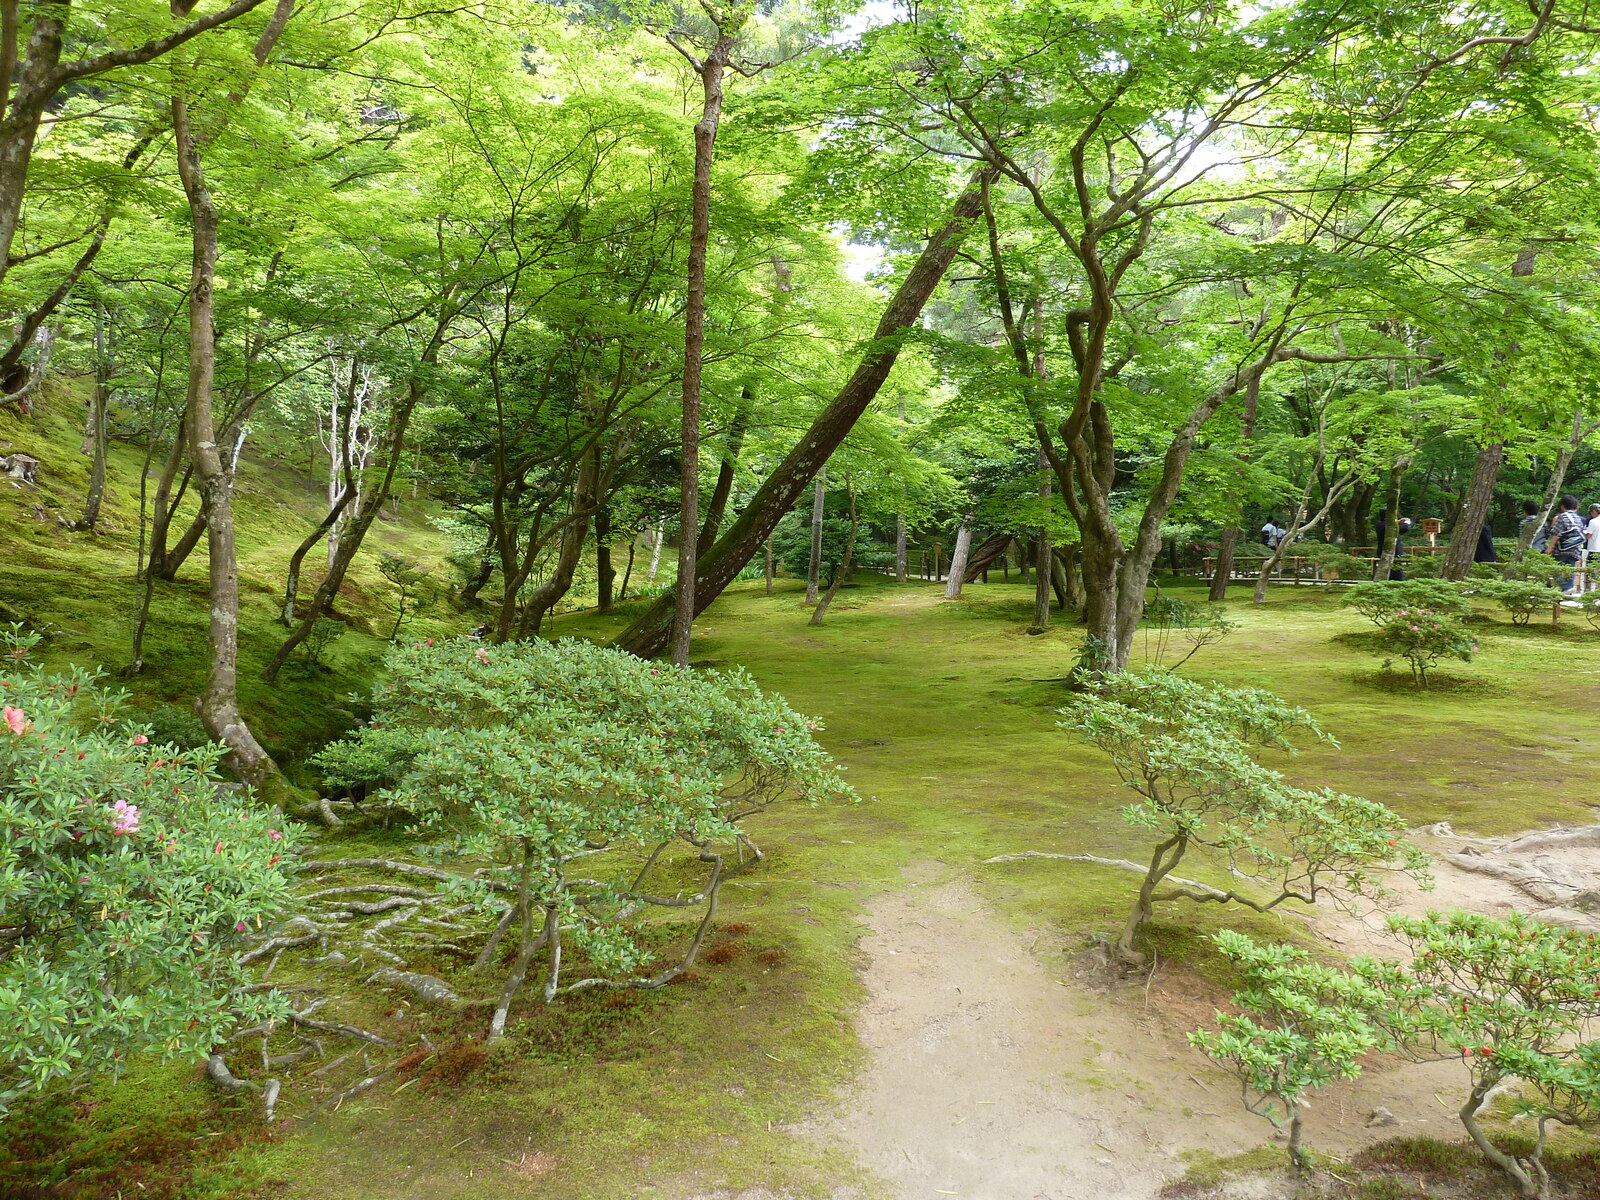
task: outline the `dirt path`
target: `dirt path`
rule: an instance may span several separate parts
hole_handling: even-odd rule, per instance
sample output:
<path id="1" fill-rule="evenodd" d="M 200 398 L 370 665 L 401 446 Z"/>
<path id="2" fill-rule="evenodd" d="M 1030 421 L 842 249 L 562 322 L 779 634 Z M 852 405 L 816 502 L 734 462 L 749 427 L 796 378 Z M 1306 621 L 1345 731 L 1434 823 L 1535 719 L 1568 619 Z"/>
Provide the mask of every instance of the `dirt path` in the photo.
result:
<path id="1" fill-rule="evenodd" d="M 1233 1097 L 1174 1069 L 1173 1056 L 1190 1054 L 1148 1010 L 1118 1006 L 1063 978 L 1064 966 L 1048 969 L 1027 936 L 1001 922 L 965 882 L 937 863 L 919 868 L 906 887 L 869 905 L 863 951 L 871 960 L 864 977 L 870 995 L 856 1022 L 873 1062 L 835 1119 L 816 1125 L 813 1135 L 844 1140 L 896 1198 L 963 1197 L 985 1200 L 1145 1200 L 1182 1169 L 1176 1155 L 1186 1148 L 1233 1152 L 1260 1142 L 1265 1128 L 1238 1108 Z"/>

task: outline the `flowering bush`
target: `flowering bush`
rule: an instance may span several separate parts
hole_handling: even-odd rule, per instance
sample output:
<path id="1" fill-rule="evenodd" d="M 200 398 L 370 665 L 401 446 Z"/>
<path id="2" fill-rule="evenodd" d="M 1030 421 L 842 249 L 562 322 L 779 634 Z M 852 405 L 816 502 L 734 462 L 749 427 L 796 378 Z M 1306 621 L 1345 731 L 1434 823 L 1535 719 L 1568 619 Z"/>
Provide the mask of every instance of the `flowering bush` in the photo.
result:
<path id="1" fill-rule="evenodd" d="M 591 987 L 641 987 L 662 984 L 691 965 L 715 911 L 719 886 L 762 857 L 739 821 L 781 800 L 833 801 L 854 796 L 812 734 L 819 726 L 758 689 L 746 673 L 680 670 L 579 641 L 535 641 L 486 646 L 464 638 L 392 651 L 387 679 L 377 690 L 372 724 L 317 756 L 329 783 L 382 788 L 381 797 L 413 813 L 441 836 L 438 849 L 487 864 L 461 890 L 512 900 L 478 962 L 487 966 L 500 935 L 513 933 L 519 946 L 489 1031 L 497 1037 L 536 954 L 545 950 L 544 997 Z M 684 960 L 653 975 L 633 918 L 652 905 L 701 913 Z M 564 983 L 576 952 L 589 973 Z"/>
<path id="2" fill-rule="evenodd" d="M 211 776 L 217 753 L 164 746 L 118 716 L 119 698 L 105 693 L 84 670 L 48 676 L 27 661 L 35 640 L 14 627 L 0 636 L 8 655 L 0 672 L 0 1009 L 0 1108 L 55 1079 L 119 1067 L 133 1053 L 153 1049 L 167 1056 L 204 1057 L 242 1016 L 255 1017 L 277 1010 L 274 997 L 240 994 L 248 976 L 234 956 L 241 934 L 276 916 L 288 896 L 287 863 L 297 839 L 294 829 L 271 819 Z"/>
<path id="3" fill-rule="evenodd" d="M 1472 613 L 1471 605 L 1460 585 L 1440 579 L 1418 579 L 1374 581 L 1354 585 L 1345 592 L 1344 601 L 1381 629 L 1385 628 L 1400 609 L 1425 608 L 1444 618 L 1464 619 Z"/>
<path id="4" fill-rule="evenodd" d="M 1455 618 L 1425 607 L 1402 607 L 1396 611 L 1382 627 L 1381 648 L 1389 656 L 1383 664 L 1387 669 L 1395 656 L 1407 659 L 1415 683 L 1423 687 L 1428 686 L 1428 672 L 1440 660 L 1450 657 L 1469 662 L 1479 648 L 1476 638 Z"/>

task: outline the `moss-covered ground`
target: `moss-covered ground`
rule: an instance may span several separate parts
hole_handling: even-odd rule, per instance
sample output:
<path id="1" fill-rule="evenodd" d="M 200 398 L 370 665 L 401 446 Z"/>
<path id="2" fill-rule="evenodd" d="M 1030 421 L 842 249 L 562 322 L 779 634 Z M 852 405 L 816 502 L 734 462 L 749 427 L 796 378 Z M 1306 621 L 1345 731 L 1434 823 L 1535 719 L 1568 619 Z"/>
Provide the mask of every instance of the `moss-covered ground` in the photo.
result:
<path id="1" fill-rule="evenodd" d="M 934 586 L 862 577 L 815 629 L 791 584 L 769 598 L 758 583 L 735 587 L 699 622 L 695 661 L 743 667 L 827 725 L 823 736 L 864 798 L 858 806 L 772 813 L 755 831 L 772 860 L 728 890 L 726 952 L 683 984 L 638 997 L 527 1010 L 490 1062 L 459 1081 L 404 1075 L 320 1117 L 262 1134 L 249 1102 L 217 1097 L 185 1066 L 136 1066 L 123 1082 L 34 1109 L 0 1147 L 0 1195 L 336 1198 L 605 1200 L 755 1186 L 813 1195 L 854 1174 L 846 1157 L 795 1134 L 790 1123 L 818 1111 L 861 1064 L 850 1018 L 860 995 L 854 951 L 862 902 L 926 860 L 968 867 L 991 855 L 1028 849 L 1138 857 L 1144 844 L 1118 817 L 1122 796 L 1104 762 L 1053 724 L 1081 635 L 1065 620 L 1040 637 L 1027 635 L 1032 589 L 1024 583 L 975 585 L 960 603 L 942 603 Z M 1310 708 L 1340 741 L 1281 763 L 1294 778 L 1379 798 L 1417 824 L 1447 819 L 1466 832 L 1497 833 L 1594 818 L 1590 716 L 1600 702 L 1600 636 L 1580 619 L 1522 629 L 1483 613 L 1479 660 L 1447 669 L 1438 689 L 1422 692 L 1381 674 L 1359 618 L 1324 589 L 1280 587 L 1259 607 L 1243 591 L 1226 606 L 1240 631 L 1187 664 L 1193 676 L 1269 687 Z M 33 514 L 38 497 L 0 494 L 0 600 L 59 630 L 51 653 L 117 668 L 124 662 L 135 527 L 126 483 L 140 456 L 123 447 L 111 530 L 90 537 Z M 1126 875 L 1076 864 L 1032 860 L 981 867 L 972 876 L 999 913 L 1071 944 L 1115 923 L 1130 898 Z M 247 595 L 246 678 L 273 648 L 271 586 L 315 507 L 313 479 L 265 465 L 240 498 Z M 248 683 L 244 706 L 291 760 L 350 721 L 346 693 L 366 686 L 382 643 L 360 630 L 337 646 L 332 671 L 286 674 L 277 687 Z M 204 666 L 199 571 L 161 596 L 150 672 L 132 683 L 142 703 L 186 703 Z M 1154 933 L 1163 956 L 1215 988 L 1224 978 L 1203 937 L 1224 923 L 1287 937 L 1290 925 L 1210 908 L 1162 913 Z M 434 545 L 423 512 L 409 512 L 381 533 L 386 547 Z M 628 610 L 562 618 L 558 633 L 600 637 L 626 623 Z M 356 578 L 351 623 L 370 627 L 382 614 L 372 573 Z M 61 477 L 51 503 L 65 508 L 77 484 L 64 464 L 46 462 Z M 438 612 L 438 627 L 460 628 L 463 615 Z M 1200 600 L 1192 580 L 1166 586 Z M 57 443 L 76 434 L 60 413 Z"/>

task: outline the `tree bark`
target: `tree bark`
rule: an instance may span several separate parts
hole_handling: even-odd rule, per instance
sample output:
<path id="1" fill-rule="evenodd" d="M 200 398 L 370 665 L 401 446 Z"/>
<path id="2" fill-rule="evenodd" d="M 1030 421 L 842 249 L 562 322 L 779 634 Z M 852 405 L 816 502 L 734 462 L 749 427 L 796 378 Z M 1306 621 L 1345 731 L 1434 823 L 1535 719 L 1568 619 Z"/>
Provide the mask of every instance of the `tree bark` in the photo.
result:
<path id="1" fill-rule="evenodd" d="M 1378 548 L 1379 558 L 1373 578 L 1380 581 L 1388 579 L 1394 567 L 1399 536 L 1399 510 L 1404 477 L 1413 460 L 1409 454 L 1397 460 L 1391 469 L 1385 499 L 1385 508 L 1388 515 L 1385 525 L 1382 543 Z"/>
<path id="2" fill-rule="evenodd" d="M 672 662 L 682 667 L 688 664 L 696 606 L 696 563 L 698 555 L 700 407 L 704 336 L 706 267 L 710 230 L 711 169 L 724 95 L 723 79 L 735 40 L 720 29 L 715 44 L 703 62 L 695 63 L 702 84 L 702 114 L 694 129 L 694 158 L 685 315 L 685 359 L 682 392 L 678 570 L 671 647 Z"/>
<path id="3" fill-rule="evenodd" d="M 86 425 L 85 450 L 92 455 L 91 472 L 83 515 L 75 528 L 93 531 L 96 527 L 104 496 L 108 448 L 108 417 L 110 369 L 109 350 L 105 329 L 105 315 L 103 307 L 97 306 L 94 338 L 96 354 L 95 382 L 89 404 Z"/>
<path id="4" fill-rule="evenodd" d="M 210 590 L 210 672 L 197 709 L 209 734 L 227 747 L 227 767 L 273 803 L 281 803 L 289 790 L 278 769 L 244 722 L 237 705 L 237 673 L 239 596 L 235 537 L 228 477 L 216 443 L 212 408 L 215 359 L 213 320 L 213 284 L 217 252 L 218 216 L 204 176 L 185 98 L 173 96 L 172 111 L 178 169 L 191 214 L 193 250 L 189 291 L 190 355 L 188 388 L 184 419 L 197 487 L 207 519 Z"/>
<path id="5" fill-rule="evenodd" d="M 987 166 L 955 202 L 949 219 L 932 236 L 882 314 L 874 338 L 854 373 L 778 467 L 770 474 L 735 521 L 697 562 L 696 609 L 702 612 L 738 574 L 760 548 L 784 514 L 788 512 L 881 389 L 897 359 L 903 335 L 916 326 L 927 301 L 948 270 L 971 223 L 981 212 L 980 182 L 993 176 Z M 617 639 L 617 646 L 644 657 L 655 655 L 665 646 L 674 606 L 658 602 Z"/>
<path id="6" fill-rule="evenodd" d="M 1228 501 L 1234 524 L 1224 531 L 1208 593 L 1208 600 L 1219 602 L 1225 600 L 1240 534 L 1237 524 L 1242 518 L 1242 497 L 1237 489 Z M 1249 458 L 1259 404 L 1259 377 L 1251 380 L 1245 392 L 1241 445 L 1238 457 L 1241 471 Z"/>
<path id="7" fill-rule="evenodd" d="M 1035 544 L 1035 595 L 1032 627 L 1042 632 L 1049 626 L 1053 555 L 1049 531 L 1047 526 L 1041 524 Z M 1047 457 L 1041 448 L 1037 465 L 1040 472 L 1039 493 L 1042 507 L 1047 513 L 1052 490 Z"/>
<path id="8" fill-rule="evenodd" d="M 610 542 L 612 532 L 608 507 L 602 503 L 596 509 L 594 516 L 594 526 L 597 572 L 597 608 L 601 613 L 610 611 L 614 604 L 614 588 L 616 573 L 612 560 L 612 552 Z"/>
<path id="9" fill-rule="evenodd" d="M 821 597 L 808 622 L 812 626 L 822 626 L 824 616 L 841 585 L 851 572 L 859 527 L 859 519 L 853 490 L 847 485 L 850 527 L 845 550 L 840 564 L 834 573 L 827 590 Z"/>
<path id="10" fill-rule="evenodd" d="M 744 441 L 749 414 L 748 405 L 754 398 L 747 388 L 742 390 L 741 404 L 734 416 L 721 459 L 717 476 L 698 536 L 698 545 L 708 546 L 713 543 L 724 519 Z"/>
<path id="11" fill-rule="evenodd" d="M 806 603 L 814 605 L 819 602 L 825 499 L 825 466 L 818 474 L 815 481 L 810 530 L 810 549 L 807 578 Z"/>
<path id="12" fill-rule="evenodd" d="M 970 513 L 964 517 L 958 530 L 950 565 L 944 599 L 949 600 L 959 599 L 965 579 L 971 543 L 971 523 L 975 515 Z"/>

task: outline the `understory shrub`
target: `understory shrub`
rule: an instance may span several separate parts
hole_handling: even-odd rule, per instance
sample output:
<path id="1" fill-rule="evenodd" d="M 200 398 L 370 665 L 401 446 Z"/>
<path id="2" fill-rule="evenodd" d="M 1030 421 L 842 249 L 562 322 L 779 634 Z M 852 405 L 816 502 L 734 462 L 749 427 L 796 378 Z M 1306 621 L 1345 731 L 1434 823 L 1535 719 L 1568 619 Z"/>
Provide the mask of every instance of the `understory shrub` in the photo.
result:
<path id="1" fill-rule="evenodd" d="M 478 958 L 479 970 L 490 968 L 503 938 L 515 948 L 488 1031 L 491 1041 L 504 1031 L 508 1010 L 542 951 L 543 999 L 591 988 L 638 988 L 664 985 L 691 968 L 713 921 L 722 884 L 763 857 L 740 822 L 785 799 L 816 803 L 855 798 L 813 736 L 819 726 L 758 689 L 747 673 L 696 671 L 657 664 L 578 640 L 490 645 L 462 638 L 392 651 L 371 724 L 315 759 L 335 786 L 364 785 L 414 815 L 435 851 L 482 865 L 450 886 L 498 919 Z M 640 921 L 651 909 L 693 920 L 682 959 L 658 971 L 650 965 L 659 953 Z"/>
<path id="2" fill-rule="evenodd" d="M 1167 668 L 1176 671 L 1201 650 L 1220 641 L 1240 627 L 1214 606 L 1203 606 L 1182 598 L 1165 594 L 1158 589 L 1145 608 L 1143 616 L 1144 644 L 1147 665 L 1161 668 L 1168 654 L 1183 651 L 1181 656 Z"/>
<path id="3" fill-rule="evenodd" d="M 1527 625 L 1534 615 L 1551 612 L 1562 599 L 1560 590 L 1549 583 L 1531 579 L 1502 579 L 1486 582 L 1481 586 L 1482 594 L 1498 603 L 1507 613 L 1514 625 Z"/>
<path id="4" fill-rule="evenodd" d="M 58 1080 L 118 1069 L 139 1052 L 202 1058 L 239 1022 L 276 1015 L 283 1007 L 271 994 L 241 990 L 252 981 L 235 954 L 243 933 L 277 917 L 289 898 L 288 864 L 298 833 L 213 777 L 218 749 L 162 743 L 122 715 L 122 698 L 99 687 L 96 675 L 78 669 L 47 676 L 27 659 L 38 639 L 13 627 L 0 636 L 9 653 L 0 674 L 0 1116 L 14 1100 Z"/>
<path id="5" fill-rule="evenodd" d="M 1451 657 L 1468 663 L 1479 648 L 1476 638 L 1462 624 L 1458 618 L 1424 607 L 1398 609 L 1382 627 L 1381 650 L 1388 656 L 1383 663 L 1387 670 L 1394 658 L 1405 658 L 1410 668 L 1413 680 L 1421 687 L 1428 687 L 1430 670 L 1441 660 Z"/>
<path id="6" fill-rule="evenodd" d="M 1440 615 L 1463 619 L 1471 614 L 1471 604 L 1458 584 L 1439 579 L 1409 579 L 1401 581 L 1389 580 L 1363 583 L 1352 586 L 1345 592 L 1344 602 L 1381 629 L 1387 626 L 1394 614 L 1401 609 L 1425 607 Z"/>
<path id="7" fill-rule="evenodd" d="M 1388 926 L 1410 951 L 1404 961 L 1356 957 L 1347 968 L 1325 967 L 1294 947 L 1261 945 L 1231 930 L 1215 937 L 1219 948 L 1241 969 L 1246 986 L 1234 996 L 1244 1015 L 1217 1014 L 1217 1028 L 1191 1034 L 1191 1041 L 1241 1077 L 1246 1103 L 1259 1112 L 1272 1101 L 1298 1122 L 1306 1089 L 1359 1073 L 1363 1056 L 1376 1051 L 1420 1062 L 1457 1061 L 1463 1070 L 1465 1092 L 1457 1114 L 1477 1150 L 1511 1181 L 1520 1196 L 1546 1198 L 1554 1193 L 1545 1153 L 1550 1125 L 1593 1127 L 1600 1119 L 1600 941 L 1593 934 L 1553 927 L 1518 914 L 1503 919 L 1459 912 L 1416 917 L 1390 916 Z M 1479 1119 L 1490 1095 L 1511 1081 L 1519 1084 L 1512 1107 L 1534 1120 L 1527 1144 L 1511 1154 L 1491 1142 Z M 1291 1152 L 1299 1162 L 1297 1133 L 1291 1135 Z"/>
<path id="8" fill-rule="evenodd" d="M 1404 839 L 1404 819 L 1379 803 L 1333 791 L 1296 787 L 1257 760 L 1266 748 L 1291 749 L 1294 734 L 1331 741 L 1307 712 L 1266 691 L 1198 684 L 1161 671 L 1116 674 L 1062 710 L 1061 726 L 1106 752 L 1123 783 L 1140 798 L 1122 811 L 1125 820 L 1154 839 L 1141 885 L 1117 946 L 1125 960 L 1141 960 L 1135 941 L 1159 902 L 1176 899 L 1240 904 L 1264 913 L 1292 900 L 1310 904 L 1329 894 L 1350 898 L 1382 893 L 1384 874 L 1401 872 L 1424 878 L 1428 858 Z M 1224 890 L 1171 877 L 1190 850 L 1209 852 L 1231 877 L 1248 885 Z"/>

